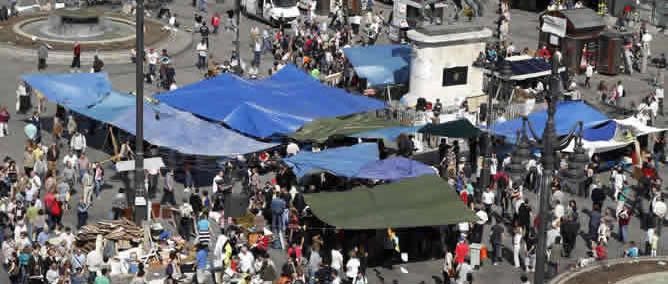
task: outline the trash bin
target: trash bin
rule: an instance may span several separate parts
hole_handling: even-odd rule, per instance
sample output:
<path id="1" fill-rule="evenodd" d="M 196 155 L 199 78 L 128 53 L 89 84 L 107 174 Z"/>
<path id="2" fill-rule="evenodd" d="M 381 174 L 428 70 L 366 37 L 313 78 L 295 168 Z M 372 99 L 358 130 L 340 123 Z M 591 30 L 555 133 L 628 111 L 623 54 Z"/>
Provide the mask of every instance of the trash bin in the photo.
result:
<path id="1" fill-rule="evenodd" d="M 474 243 L 470 245 L 470 265 L 474 267 L 476 267 L 480 266 L 481 262 L 480 256 L 480 252 L 482 248 L 482 244 Z"/>

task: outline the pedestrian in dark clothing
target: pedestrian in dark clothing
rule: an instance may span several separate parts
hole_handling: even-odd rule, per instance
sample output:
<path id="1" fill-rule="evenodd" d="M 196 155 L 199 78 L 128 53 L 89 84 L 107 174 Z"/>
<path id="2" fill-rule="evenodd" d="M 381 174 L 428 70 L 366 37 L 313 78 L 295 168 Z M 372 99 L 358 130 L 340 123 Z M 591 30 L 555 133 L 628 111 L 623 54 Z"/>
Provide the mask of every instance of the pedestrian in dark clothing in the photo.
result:
<path id="1" fill-rule="evenodd" d="M 503 247 L 503 242 L 504 228 L 500 218 L 496 218 L 496 223 L 491 229 L 490 242 L 492 245 L 493 250 L 492 261 L 494 265 L 497 265 L 497 262 L 501 262 L 503 259 L 502 253 Z"/>
<path id="2" fill-rule="evenodd" d="M 47 68 L 47 67 L 48 49 L 46 45 L 47 44 L 42 43 L 39 47 L 38 52 L 38 71 L 41 71 Z"/>
<path id="3" fill-rule="evenodd" d="M 579 224 L 573 215 L 568 217 L 568 220 L 561 225 L 561 232 L 563 239 L 563 256 L 567 258 L 570 257 L 571 252 L 574 250 L 577 239 L 577 237 L 579 230 Z"/>
<path id="4" fill-rule="evenodd" d="M 590 240 L 596 241 L 598 238 L 598 228 L 599 228 L 602 215 L 601 212 L 601 208 L 598 204 L 594 204 L 591 211 L 589 215 L 590 218 L 589 223 L 589 231 L 588 233 Z"/>
<path id="5" fill-rule="evenodd" d="M 80 42 L 76 41 L 73 47 L 73 59 L 71 65 L 71 70 L 72 72 L 77 71 L 81 68 L 80 60 L 81 50 Z"/>
<path id="6" fill-rule="evenodd" d="M 201 27 L 199 28 L 199 32 L 201 36 L 202 40 L 204 40 L 207 46 L 211 46 L 209 44 L 209 37 L 210 31 L 206 23 L 203 23 Z"/>
<path id="7" fill-rule="evenodd" d="M 524 230 L 525 236 L 529 231 L 531 227 L 531 209 L 529 205 L 528 204 L 528 199 L 525 199 L 523 203 L 520 206 L 518 210 L 518 221 L 520 225 Z"/>
<path id="8" fill-rule="evenodd" d="M 603 204 L 606 198 L 606 194 L 604 189 L 598 184 L 595 184 L 591 192 L 591 198 L 593 205 L 598 205 L 598 208 L 603 208 Z"/>
<path id="9" fill-rule="evenodd" d="M 104 66 L 104 62 L 96 55 L 94 56 L 93 65 L 93 71 L 96 73 L 98 73 L 102 71 Z"/>
<path id="10" fill-rule="evenodd" d="M 202 200 L 200 196 L 199 195 L 199 189 L 195 189 L 194 193 L 190 195 L 189 202 L 191 204 L 193 211 L 194 216 L 198 216 L 202 209 Z"/>

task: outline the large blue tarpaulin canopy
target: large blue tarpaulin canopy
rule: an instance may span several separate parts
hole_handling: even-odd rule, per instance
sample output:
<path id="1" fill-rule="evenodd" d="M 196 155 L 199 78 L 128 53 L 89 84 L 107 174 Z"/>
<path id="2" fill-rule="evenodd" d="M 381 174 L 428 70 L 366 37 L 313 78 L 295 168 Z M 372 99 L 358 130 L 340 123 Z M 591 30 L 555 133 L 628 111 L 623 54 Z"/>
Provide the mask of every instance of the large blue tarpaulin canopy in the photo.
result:
<path id="1" fill-rule="evenodd" d="M 324 150 L 320 152 L 300 152 L 296 155 L 282 160 L 291 167 L 296 176 L 300 178 L 307 174 L 319 171 L 327 171 L 338 176 L 349 177 L 354 177 L 364 165 L 379 159 L 378 145 L 375 143 L 362 143 L 347 147 L 335 148 Z"/>
<path id="2" fill-rule="evenodd" d="M 602 123 L 598 123 L 587 127 L 586 126 L 583 132 L 583 139 L 589 141 L 606 141 L 612 139 L 615 135 L 617 128 L 617 123 L 613 120 L 609 120 Z"/>
<path id="3" fill-rule="evenodd" d="M 519 81 L 534 78 L 550 75 L 551 74 L 552 66 L 550 62 L 544 59 L 540 58 L 534 58 L 527 56 L 513 56 L 505 59 L 510 63 L 510 65 L 512 72 L 510 79 Z M 565 68 L 559 68 L 559 72 L 564 72 Z"/>
<path id="4" fill-rule="evenodd" d="M 24 75 L 23 80 L 29 83 L 32 88 L 40 91 L 56 104 L 65 105 L 72 107 L 87 107 L 94 104 L 100 99 L 112 92 L 111 84 L 106 73 L 74 73 L 70 74 L 44 74 Z"/>
<path id="5" fill-rule="evenodd" d="M 386 159 L 372 162 L 363 166 L 354 177 L 370 179 L 395 181 L 407 178 L 413 178 L 428 174 L 435 175 L 436 173 L 432 167 L 416 161 L 402 157 L 393 157 Z"/>
<path id="6" fill-rule="evenodd" d="M 569 130 L 575 126 L 579 120 L 586 125 L 596 122 L 604 121 L 608 119 L 605 115 L 591 106 L 581 101 L 568 101 L 557 104 L 555 118 L 555 126 L 557 135 L 564 135 L 568 134 Z M 504 136 L 509 139 L 514 141 L 518 131 L 522 129 L 522 118 L 511 120 L 498 124 L 493 125 L 491 129 L 493 134 Z M 528 115 L 528 120 L 538 136 L 542 137 L 547 119 L 547 110 L 542 110 Z"/>
<path id="7" fill-rule="evenodd" d="M 156 104 L 144 102 L 144 139 L 152 144 L 172 149 L 185 154 L 211 156 L 230 156 L 260 151 L 274 146 L 277 144 L 263 143 L 237 133 L 220 125 L 200 119 L 189 113 L 178 110 L 161 103 Z M 81 84 L 86 85 L 86 80 L 91 78 L 91 74 L 87 73 L 77 74 L 44 74 L 26 75 L 22 77 L 28 84 L 49 99 L 58 102 L 73 111 L 96 120 L 113 125 L 133 135 L 136 133 L 136 116 L 135 112 L 136 96 L 112 91 L 103 94 L 89 93 L 90 89 L 85 87 L 80 89 L 76 87 Z M 106 73 L 97 75 L 106 78 Z"/>
<path id="8" fill-rule="evenodd" d="M 397 84 L 407 84 L 409 80 L 409 68 L 412 50 L 410 46 L 406 45 L 374 45 L 362 47 L 348 47 L 343 49 L 344 54 L 353 67 L 358 76 L 362 78 L 366 78 L 368 83 L 372 86 L 379 86 Z"/>
<path id="9" fill-rule="evenodd" d="M 343 90 L 325 86 L 309 75 L 299 70 L 294 66 L 288 65 L 271 77 L 261 80 L 247 80 L 231 74 L 224 74 L 156 96 L 161 101 L 171 106 L 212 120 L 221 121 L 230 127 L 244 133 L 257 137 L 266 137 L 279 133 L 286 134 L 294 132 L 307 123 L 318 118 L 333 117 L 365 112 L 383 108 L 385 104 L 378 100 L 350 94 Z"/>

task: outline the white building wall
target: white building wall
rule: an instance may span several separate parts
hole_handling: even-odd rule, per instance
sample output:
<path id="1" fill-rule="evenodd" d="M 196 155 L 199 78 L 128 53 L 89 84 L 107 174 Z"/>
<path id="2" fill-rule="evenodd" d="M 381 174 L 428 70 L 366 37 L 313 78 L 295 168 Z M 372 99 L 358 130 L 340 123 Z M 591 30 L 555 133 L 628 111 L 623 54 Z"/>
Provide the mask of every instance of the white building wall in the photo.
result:
<path id="1" fill-rule="evenodd" d="M 468 97 L 482 95 L 483 74 L 481 69 L 472 67 L 472 63 L 477 59 L 479 53 L 485 50 L 485 43 L 481 42 L 476 42 L 442 46 L 414 47 L 415 58 L 411 62 L 411 73 L 409 91 L 410 101 L 415 101 L 422 96 L 430 102 L 435 102 L 436 98 L 440 99 L 444 107 L 461 104 Z M 443 81 L 443 68 L 463 67 L 468 65 L 467 83 L 463 85 L 449 86 L 445 87 L 442 85 Z"/>

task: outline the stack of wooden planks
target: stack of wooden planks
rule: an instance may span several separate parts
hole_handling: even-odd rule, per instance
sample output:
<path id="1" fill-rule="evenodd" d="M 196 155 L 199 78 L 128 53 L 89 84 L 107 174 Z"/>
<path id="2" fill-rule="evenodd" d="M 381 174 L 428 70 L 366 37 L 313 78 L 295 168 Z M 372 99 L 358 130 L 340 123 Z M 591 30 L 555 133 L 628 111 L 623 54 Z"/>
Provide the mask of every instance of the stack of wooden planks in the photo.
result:
<path id="1" fill-rule="evenodd" d="M 101 234 L 105 239 L 116 241 L 116 244 L 119 249 L 128 248 L 132 247 L 132 245 L 142 242 L 144 235 L 143 229 L 135 224 L 135 223 L 126 219 L 120 220 L 107 220 L 98 222 L 94 225 L 84 225 L 76 235 L 76 242 L 81 249 L 87 252 L 94 250 L 97 236 Z"/>

